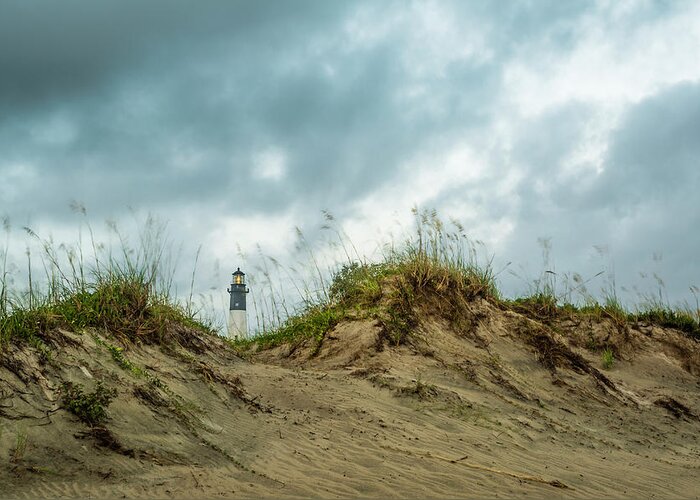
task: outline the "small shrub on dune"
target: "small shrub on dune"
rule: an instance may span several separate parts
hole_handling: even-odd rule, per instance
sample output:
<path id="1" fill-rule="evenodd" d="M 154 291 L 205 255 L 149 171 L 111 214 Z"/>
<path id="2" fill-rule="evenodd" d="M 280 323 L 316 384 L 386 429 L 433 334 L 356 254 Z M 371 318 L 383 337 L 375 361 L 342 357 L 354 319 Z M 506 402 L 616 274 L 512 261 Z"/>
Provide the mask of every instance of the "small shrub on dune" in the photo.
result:
<path id="1" fill-rule="evenodd" d="M 347 305 L 370 306 L 375 304 L 382 296 L 382 280 L 391 273 L 391 269 L 385 264 L 368 264 L 356 262 L 345 263 L 333 276 L 329 289 L 329 299 L 331 303 Z"/>
<path id="2" fill-rule="evenodd" d="M 82 385 L 68 383 L 63 386 L 64 393 L 63 398 L 63 402 L 67 410 L 74 414 L 83 422 L 91 426 L 99 424 L 105 421 L 107 417 L 107 408 L 117 395 L 116 389 L 112 388 L 106 388 L 101 381 L 97 383 L 94 391 L 90 393 L 86 393 Z"/>
<path id="3" fill-rule="evenodd" d="M 606 348 L 603 352 L 601 357 L 602 365 L 604 369 L 611 369 L 614 364 L 614 354 L 611 348 Z"/>

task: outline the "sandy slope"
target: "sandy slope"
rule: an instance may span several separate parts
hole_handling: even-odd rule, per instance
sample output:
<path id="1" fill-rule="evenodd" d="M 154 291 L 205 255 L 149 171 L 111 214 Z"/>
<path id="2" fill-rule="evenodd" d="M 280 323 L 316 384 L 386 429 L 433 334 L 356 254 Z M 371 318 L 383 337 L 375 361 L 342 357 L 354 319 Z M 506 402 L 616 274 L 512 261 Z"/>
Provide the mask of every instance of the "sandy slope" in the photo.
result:
<path id="1" fill-rule="evenodd" d="M 153 346 L 132 346 L 124 354 L 143 371 L 139 376 L 118 366 L 102 342 L 117 344 L 101 334 L 54 332 L 53 337 L 60 348 L 50 362 L 42 363 L 33 349 L 15 347 L 3 355 L 0 371 L 0 497 L 219 497 L 514 497 L 700 497 L 700 346 L 674 331 L 648 327 L 622 331 L 611 321 L 580 323 L 563 319 L 547 325 L 484 303 L 475 305 L 477 321 L 463 332 L 434 317 L 422 322 L 408 346 L 378 345 L 379 327 L 369 319 L 342 323 L 325 340 L 319 354 L 310 358 L 312 346 L 282 347 L 256 355 L 249 362 L 236 357 L 223 342 L 190 332 L 191 344 L 175 351 Z M 91 388 L 97 378 L 119 391 L 103 430 L 90 429 L 61 407 L 60 385 L 68 379 Z M 618 346 L 619 360 L 611 370 L 600 369 L 600 354 L 588 352 L 584 344 L 599 335 Z M 17 454 L 17 438 L 26 435 L 26 447 Z"/>

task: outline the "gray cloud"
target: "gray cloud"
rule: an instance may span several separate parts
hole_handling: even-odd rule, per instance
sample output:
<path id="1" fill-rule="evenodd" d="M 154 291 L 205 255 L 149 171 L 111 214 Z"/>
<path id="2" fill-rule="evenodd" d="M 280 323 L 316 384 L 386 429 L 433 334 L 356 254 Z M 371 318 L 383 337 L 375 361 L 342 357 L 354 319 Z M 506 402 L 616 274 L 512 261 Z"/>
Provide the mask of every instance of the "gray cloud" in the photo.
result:
<path id="1" fill-rule="evenodd" d="M 687 15 L 681 3 L 647 2 L 631 8 L 587 2 L 478 2 L 245 2 L 211 1 L 194 6 L 185 0 L 99 2 L 71 0 L 59 3 L 32 1 L 3 2 L 0 11 L 0 174 L 4 179 L 1 213 L 63 225 L 70 220 L 69 200 L 78 199 L 97 219 L 123 214 L 128 206 L 168 215 L 188 210 L 205 219 L 219 215 L 281 215 L 293 209 L 305 222 L 327 207 L 342 220 L 353 215 L 356 203 L 388 186 L 401 185 L 416 157 L 439 156 L 460 144 L 483 156 L 487 168 L 479 180 L 452 183 L 425 202 L 440 208 L 466 202 L 476 210 L 470 220 L 484 224 L 506 220 L 514 226 L 498 257 L 539 267 L 537 236 L 551 236 L 562 267 L 593 272 L 602 264 L 591 245 L 609 243 L 627 276 L 644 267 L 650 252 L 663 251 L 665 266 L 675 269 L 676 295 L 700 270 L 687 264 L 700 245 L 692 230 L 697 224 L 699 104 L 698 82 L 658 87 L 656 94 L 640 102 L 619 104 L 626 111 L 609 137 L 601 175 L 588 168 L 566 170 L 566 164 L 597 117 L 608 109 L 599 101 L 582 98 L 553 100 L 536 113 L 523 113 L 511 102 L 521 82 L 505 78 L 511 63 L 538 70 L 545 76 L 579 50 L 591 32 L 606 34 L 620 61 L 625 62 L 626 40 L 643 28 Z M 281 156 L 281 171 L 271 178 L 254 171 L 261 154 L 271 151 Z M 211 229 L 200 223 L 187 238 L 203 240 Z M 555 99 L 544 88 L 531 99 Z M 521 178 L 510 187 L 503 186 L 510 175 Z"/>
<path id="2" fill-rule="evenodd" d="M 487 122 L 489 97 L 498 86 L 498 73 L 493 66 L 452 65 L 444 79 L 422 82 L 432 87 L 424 102 L 403 103 L 396 100 L 396 91 L 413 81 L 400 61 L 404 32 L 396 32 L 366 48 L 354 49 L 341 29 L 346 7 L 329 9 L 322 4 L 284 4 L 254 8 L 249 4 L 214 3 L 194 15 L 185 3 L 168 4 L 166 15 L 162 4 L 154 3 L 142 10 L 140 3 L 88 9 L 77 14 L 64 6 L 46 11 L 27 3 L 2 18 L 14 28 L 5 32 L 8 47 L 23 47 L 5 50 L 0 59 L 9 77 L 1 91 L 6 111 L 14 107 L 21 120 L 7 118 L 4 124 L 5 161 L 32 161 L 49 183 L 74 188 L 70 196 L 80 198 L 99 212 L 118 209 L 126 203 L 179 204 L 204 198 L 225 199 L 234 185 L 251 186 L 237 202 L 254 210 L 279 210 L 303 196 L 315 209 L 347 200 L 388 180 L 396 166 L 420 149 L 421 143 L 456 126 L 477 126 Z M 288 156 L 288 177 L 281 183 L 256 182 L 251 177 L 251 156 L 269 146 L 280 147 Z M 48 144 L 32 132 L 54 116 L 63 121 L 72 132 L 63 144 Z M 198 154 L 197 166 L 191 173 L 171 168 L 182 149 Z M 39 186 L 23 194 L 25 211 L 43 204 Z M 26 33 L 41 20 L 47 26 L 27 46 Z M 425 110 L 436 102 L 446 112 L 438 117 Z M 51 198 L 51 211 L 66 200 Z M 107 194 L 99 188 L 109 186 Z"/>
<path id="3" fill-rule="evenodd" d="M 567 152 L 578 144 L 577 138 L 586 122 L 588 108 L 579 103 L 565 106 L 545 116 L 521 136 L 518 156 L 528 168 L 528 176 L 518 189 L 524 205 L 518 214 L 517 230 L 511 239 L 530 245 L 530 250 L 508 256 L 515 262 L 530 261 L 530 275 L 535 275 L 544 267 L 537 255 L 541 249 L 536 244 L 535 237 L 550 237 L 554 248 L 553 261 L 561 271 L 577 271 L 590 277 L 601 270 L 616 271 L 619 286 L 646 291 L 657 286 L 653 280 L 641 280 L 639 275 L 656 273 L 665 280 L 669 288 L 663 291 L 675 301 L 688 297 L 687 286 L 700 283 L 700 270 L 696 263 L 700 240 L 697 228 L 700 223 L 700 211 L 697 194 L 700 183 L 700 142 L 700 85 L 684 83 L 669 88 L 638 103 L 627 111 L 610 137 L 608 151 L 603 163 L 604 171 L 598 176 L 588 169 L 579 178 L 557 177 L 558 168 Z M 607 248 L 608 255 L 599 255 L 594 246 Z M 635 293 L 626 298 L 633 302 L 639 298 Z M 654 262 L 653 255 L 662 256 L 661 262 Z M 546 185 L 546 191 L 538 191 L 536 187 Z"/>
<path id="4" fill-rule="evenodd" d="M 265 42 L 274 45 L 295 32 L 297 37 L 306 35 L 309 27 L 321 25 L 342 13 L 343 6 L 326 7 L 321 3 L 304 1 L 276 3 L 210 1 L 196 9 L 188 2 L 179 0 L 142 3 L 136 0 L 96 3 L 83 0 L 69 0 L 60 4 L 32 0 L 25 2 L 7 2 L 2 5 L 3 15 L 0 21 L 0 57 L 4 76 L 1 90 L 4 104 L 10 100 L 21 105 L 40 103 L 67 97 L 81 98 L 85 91 L 93 92 L 102 85 L 111 86 L 114 78 L 155 69 L 167 71 L 169 66 L 195 62 L 190 57 L 203 56 L 213 48 L 225 48 L 235 43 L 263 46 L 256 52 L 265 56 Z"/>
<path id="5" fill-rule="evenodd" d="M 614 134 L 606 164 L 607 168 L 601 179 L 593 201 L 621 209 L 634 210 L 639 204 L 666 203 L 680 196 L 691 201 L 696 194 L 700 179 L 700 88 L 698 84 L 683 83 L 669 88 L 645 100 L 634 107 L 626 114 L 620 127 Z M 686 214 L 697 213 L 700 209 L 696 207 Z"/>

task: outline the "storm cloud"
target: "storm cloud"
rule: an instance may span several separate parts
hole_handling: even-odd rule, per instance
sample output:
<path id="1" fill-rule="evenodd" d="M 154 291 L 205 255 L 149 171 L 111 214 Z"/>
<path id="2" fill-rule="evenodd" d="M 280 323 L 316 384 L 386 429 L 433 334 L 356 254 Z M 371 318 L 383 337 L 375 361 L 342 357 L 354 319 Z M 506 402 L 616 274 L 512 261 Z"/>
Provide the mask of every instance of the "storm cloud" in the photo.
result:
<path id="1" fill-rule="evenodd" d="M 664 274 L 669 301 L 684 300 L 688 285 L 700 284 L 698 187 L 700 183 L 700 8 L 696 3 L 651 1 L 613 2 L 350 2 L 296 1 L 292 2 L 80 1 L 23 1 L 2 2 L 0 13 L 0 211 L 18 223 L 60 233 L 75 223 L 70 200 L 82 202 L 95 220 L 125 217 L 128 207 L 167 218 L 178 239 L 203 243 L 202 266 L 236 268 L 236 247 L 249 251 L 258 243 L 283 260 L 295 224 L 314 234 L 326 208 L 361 248 L 372 249 L 394 220 L 410 225 L 410 207 L 432 207 L 463 222 L 471 235 L 484 241 L 500 266 L 512 260 L 532 277 L 543 269 L 538 238 L 551 238 L 556 268 L 593 275 L 602 268 L 615 270 L 617 282 L 632 288 L 639 285 L 639 271 Z M 507 293 L 520 293 L 526 282 L 505 272 L 501 277 Z"/>

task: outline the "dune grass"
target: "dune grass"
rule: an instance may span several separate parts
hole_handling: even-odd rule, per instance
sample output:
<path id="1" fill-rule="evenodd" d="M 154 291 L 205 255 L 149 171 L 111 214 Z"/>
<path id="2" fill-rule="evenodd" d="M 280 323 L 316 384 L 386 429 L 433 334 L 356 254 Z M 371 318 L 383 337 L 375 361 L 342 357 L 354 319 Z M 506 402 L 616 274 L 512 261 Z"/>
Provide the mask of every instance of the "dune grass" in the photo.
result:
<path id="1" fill-rule="evenodd" d="M 313 338 L 318 348 L 326 333 L 344 318 L 372 317 L 380 321 L 388 339 L 396 345 L 403 343 L 416 322 L 414 311 L 415 303 L 428 297 L 440 297 L 444 299 L 433 304 L 436 308 L 454 308 L 453 300 L 472 300 L 478 297 L 498 299 L 499 294 L 490 260 L 483 263 L 478 262 L 476 244 L 468 238 L 462 226 L 454 220 L 447 227 L 435 211 L 414 211 L 415 231 L 399 247 L 392 245 L 386 249 L 381 262 L 369 262 L 346 250 L 355 245 L 342 243 L 347 260 L 336 265 L 329 279 L 318 281 L 327 285 L 314 301 L 303 300 L 304 305 L 298 313 L 289 315 L 280 324 L 264 329 L 252 338 L 233 341 L 235 347 L 244 351 L 254 345 L 259 349 L 275 346 L 285 342 L 297 342 Z M 382 308 L 377 307 L 379 300 L 387 300 Z"/>
<path id="2" fill-rule="evenodd" d="M 637 322 L 645 322 L 682 331 L 690 336 L 700 340 L 700 327 L 697 317 L 694 317 L 690 311 L 686 310 L 676 310 L 669 308 L 660 308 L 657 306 L 640 312 L 628 314 L 630 319 Z"/>
<path id="3" fill-rule="evenodd" d="M 608 370 L 612 368 L 614 364 L 614 354 L 612 349 L 607 348 L 602 351 L 601 360 L 603 368 Z"/>
<path id="4" fill-rule="evenodd" d="M 335 264 L 328 278 L 315 281 L 324 288 L 310 301 L 309 286 L 304 284 L 305 294 L 300 293 L 302 307 L 291 315 L 285 302 L 282 315 L 273 294 L 268 294 L 269 308 L 275 311 L 252 338 L 232 341 L 236 348 L 244 352 L 252 347 L 263 349 L 286 343 L 297 343 L 307 340 L 315 340 L 317 352 L 326 334 L 341 320 L 369 317 L 378 320 L 390 343 L 402 345 L 417 323 L 417 306 L 427 306 L 436 314 L 456 322 L 468 302 L 479 298 L 487 300 L 503 308 L 516 311 L 542 321 L 552 321 L 563 316 L 586 316 L 598 320 L 607 319 L 622 327 L 631 324 L 646 323 L 677 329 L 700 341 L 700 307 L 673 308 L 667 303 L 645 301 L 633 311 L 624 307 L 617 296 L 614 274 L 604 269 L 587 279 L 576 273 L 558 275 L 549 263 L 551 247 L 548 240 L 542 240 L 544 268 L 540 276 L 530 284 L 530 293 L 523 297 L 504 298 L 498 288 L 492 258 L 479 259 L 477 254 L 478 242 L 472 241 L 457 221 L 444 222 L 435 211 L 414 211 L 415 229 L 402 244 L 388 246 L 379 262 L 371 262 L 359 256 L 353 243 L 340 242 L 345 260 Z M 587 288 L 602 276 L 605 280 L 601 299 L 597 299 Z M 314 270 L 322 276 L 318 263 L 314 258 Z M 334 232 L 341 241 L 344 234 L 336 228 Z M 277 324 L 274 318 L 283 318 Z M 266 274 L 269 283 L 272 276 Z"/>
<path id="5" fill-rule="evenodd" d="M 258 327 L 253 338 L 230 341 L 237 349 L 264 348 L 311 339 L 319 349 L 327 333 L 344 319 L 369 318 L 379 321 L 387 341 L 396 345 L 403 344 L 417 323 L 416 308 L 424 306 L 456 323 L 466 303 L 479 299 L 547 321 L 566 315 L 584 315 L 611 319 L 619 324 L 646 323 L 679 329 L 692 338 L 700 339 L 700 313 L 696 288 L 690 287 L 696 300 L 695 307 L 675 308 L 657 299 L 630 312 L 616 298 L 614 279 L 609 279 L 600 302 L 585 287 L 604 273 L 604 270 L 587 279 L 577 275 L 559 275 L 550 269 L 548 241 L 543 244 L 544 271 L 532 284 L 529 295 L 513 299 L 503 297 L 498 287 L 492 259 L 478 256 L 479 243 L 470 239 L 459 221 L 444 222 L 435 211 L 413 211 L 415 228 L 401 244 L 386 245 L 378 262 L 363 258 L 328 213 L 324 213 L 326 226 L 337 238 L 334 246 L 341 249 L 342 259 L 325 265 L 298 230 L 299 246 L 308 259 L 306 279 L 260 253 L 262 285 L 252 295 Z M 47 342 L 52 331 L 61 328 L 79 331 L 92 328 L 102 329 L 123 342 L 162 342 L 173 325 L 184 325 L 213 333 L 212 324 L 201 320 L 191 300 L 181 304 L 172 297 L 173 269 L 172 249 L 165 237 L 165 226 L 150 216 L 140 228 L 137 245 L 133 246 L 114 223 L 107 224 L 120 243 L 114 248 L 97 243 L 90 223 L 81 225 L 76 246 L 55 245 L 51 239 L 43 239 L 28 228 L 24 230 L 42 251 L 34 254 L 27 250 L 27 285 L 19 292 L 12 288 L 7 259 L 10 225 L 4 218 L 5 248 L 0 250 L 0 350 L 10 342 L 28 342 L 49 358 L 50 352 Z M 296 301 L 284 292 L 274 272 L 285 274 L 299 296 Z M 36 260 L 40 262 L 44 274 L 36 278 Z M 81 234 L 86 226 L 89 239 L 84 245 Z M 76 205 L 76 212 L 85 216 L 85 209 Z M 558 278 L 565 284 L 561 292 Z M 583 300 L 574 302 L 576 294 Z"/>
<path id="6" fill-rule="evenodd" d="M 110 223 L 111 230 L 117 235 L 120 244 L 116 249 L 108 248 L 95 242 L 91 225 L 87 225 L 91 238 L 89 245 L 93 252 L 91 256 L 85 255 L 80 233 L 76 246 L 55 245 L 51 239 L 43 239 L 29 228 L 25 228 L 26 233 L 42 250 L 38 256 L 45 274 L 39 279 L 33 274 L 32 253 L 27 249 L 27 287 L 19 291 L 11 290 L 7 260 L 7 244 L 1 256 L 3 268 L 0 277 L 0 350 L 10 342 L 26 342 L 37 348 L 46 356 L 51 356 L 47 341 L 53 331 L 61 328 L 76 332 L 91 328 L 101 329 L 124 342 L 162 342 L 172 325 L 185 325 L 212 333 L 212 328 L 198 319 L 191 305 L 178 303 L 171 295 L 172 271 L 168 266 L 171 252 L 164 234 L 165 226 L 149 216 L 141 228 L 137 246 L 131 246 L 114 223 Z M 9 234 L 9 221 L 4 220 L 5 231 Z"/>

